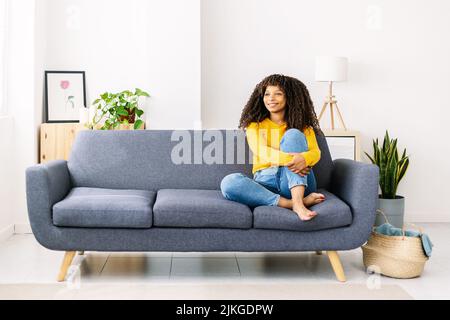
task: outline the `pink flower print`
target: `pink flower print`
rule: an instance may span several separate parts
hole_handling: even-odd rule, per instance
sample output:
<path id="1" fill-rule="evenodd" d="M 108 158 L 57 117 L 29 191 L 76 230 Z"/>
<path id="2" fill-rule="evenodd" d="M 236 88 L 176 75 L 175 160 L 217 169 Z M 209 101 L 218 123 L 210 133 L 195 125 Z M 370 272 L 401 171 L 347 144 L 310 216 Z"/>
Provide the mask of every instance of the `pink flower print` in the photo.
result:
<path id="1" fill-rule="evenodd" d="M 66 102 L 65 107 L 67 112 L 68 106 L 72 108 L 73 109 L 75 109 L 74 96 L 67 96 L 67 93 L 66 96 Z M 66 80 L 62 80 L 60 83 L 60 87 L 64 90 L 66 90 L 68 89 L 70 85 L 70 81 Z"/>
<path id="2" fill-rule="evenodd" d="M 70 84 L 70 82 L 66 80 L 62 80 L 64 81 L 61 81 L 60 85 L 63 90 L 65 90 L 69 88 Z"/>

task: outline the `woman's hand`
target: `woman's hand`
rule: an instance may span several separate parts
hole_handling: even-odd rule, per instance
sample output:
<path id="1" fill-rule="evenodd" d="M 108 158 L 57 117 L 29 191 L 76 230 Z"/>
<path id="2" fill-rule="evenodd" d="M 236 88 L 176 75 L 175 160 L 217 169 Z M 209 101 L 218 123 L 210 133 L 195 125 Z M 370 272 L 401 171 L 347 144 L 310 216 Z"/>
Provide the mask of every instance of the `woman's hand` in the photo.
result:
<path id="1" fill-rule="evenodd" d="M 303 176 L 307 176 L 310 172 L 311 171 L 311 167 L 306 167 L 304 170 L 300 171 L 299 175 Z"/>
<path id="2" fill-rule="evenodd" d="M 289 168 L 288 169 L 297 174 L 304 176 L 308 174 L 310 170 L 311 169 L 307 166 L 305 158 L 299 153 L 290 153 L 293 157 L 292 161 L 285 165 Z"/>

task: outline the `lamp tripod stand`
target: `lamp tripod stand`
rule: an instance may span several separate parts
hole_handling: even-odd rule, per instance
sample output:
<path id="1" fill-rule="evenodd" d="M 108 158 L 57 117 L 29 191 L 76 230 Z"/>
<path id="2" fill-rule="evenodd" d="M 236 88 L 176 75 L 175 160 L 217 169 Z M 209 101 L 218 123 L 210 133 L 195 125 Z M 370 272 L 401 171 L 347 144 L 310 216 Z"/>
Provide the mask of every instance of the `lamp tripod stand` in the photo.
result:
<path id="1" fill-rule="evenodd" d="M 340 121 L 345 130 L 347 130 L 345 124 L 338 106 L 335 97 L 332 92 L 333 86 L 333 81 L 329 82 L 329 93 L 321 111 L 318 119 L 320 123 L 320 121 L 328 106 L 329 105 L 330 106 L 331 120 L 331 129 L 333 130 L 335 129 L 334 114 L 334 107 L 335 107 Z"/>

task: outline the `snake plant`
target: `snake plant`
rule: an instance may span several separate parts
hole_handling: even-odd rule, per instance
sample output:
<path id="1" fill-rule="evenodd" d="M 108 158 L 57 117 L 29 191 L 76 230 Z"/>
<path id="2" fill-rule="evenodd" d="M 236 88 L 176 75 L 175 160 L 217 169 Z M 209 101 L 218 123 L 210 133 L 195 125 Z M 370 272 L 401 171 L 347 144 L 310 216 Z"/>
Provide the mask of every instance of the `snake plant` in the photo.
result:
<path id="1" fill-rule="evenodd" d="M 406 155 L 406 148 L 405 148 L 401 157 L 400 158 L 397 149 L 397 139 L 390 139 L 388 132 L 387 130 L 386 132 L 381 149 L 378 142 L 378 138 L 373 141 L 374 156 L 372 157 L 365 152 L 365 153 L 372 163 L 378 166 L 380 170 L 380 185 L 383 199 L 395 199 L 398 185 L 404 176 L 409 165 L 409 156 Z"/>

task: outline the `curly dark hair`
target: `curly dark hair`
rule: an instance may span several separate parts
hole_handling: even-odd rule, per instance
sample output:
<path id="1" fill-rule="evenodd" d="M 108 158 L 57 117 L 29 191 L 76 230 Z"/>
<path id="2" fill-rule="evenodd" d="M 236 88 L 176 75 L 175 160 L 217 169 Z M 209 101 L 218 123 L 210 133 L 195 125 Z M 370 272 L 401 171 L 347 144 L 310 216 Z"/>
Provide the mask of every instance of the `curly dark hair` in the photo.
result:
<path id="1" fill-rule="evenodd" d="M 316 134 L 323 134 L 320 127 L 308 89 L 301 81 L 295 78 L 278 74 L 268 76 L 257 85 L 243 110 L 239 124 L 239 128 L 244 129 L 249 126 L 251 122 L 260 122 L 269 117 L 270 113 L 265 106 L 264 101 L 264 94 L 268 86 L 278 86 L 284 93 L 286 97 L 286 105 L 285 118 L 288 129 L 295 128 L 303 131 L 308 127 L 312 127 Z"/>

